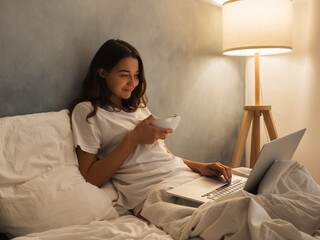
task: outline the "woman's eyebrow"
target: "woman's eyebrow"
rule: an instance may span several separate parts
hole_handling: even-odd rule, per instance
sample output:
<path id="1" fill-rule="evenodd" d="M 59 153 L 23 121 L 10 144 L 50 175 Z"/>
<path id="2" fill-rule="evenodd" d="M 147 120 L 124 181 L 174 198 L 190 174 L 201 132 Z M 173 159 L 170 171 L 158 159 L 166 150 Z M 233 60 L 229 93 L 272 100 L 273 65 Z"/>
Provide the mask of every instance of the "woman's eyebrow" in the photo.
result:
<path id="1" fill-rule="evenodd" d="M 130 71 L 128 70 L 120 70 L 117 72 L 123 72 L 130 73 Z M 138 73 L 139 73 L 139 69 L 138 71 L 135 72 Z"/>

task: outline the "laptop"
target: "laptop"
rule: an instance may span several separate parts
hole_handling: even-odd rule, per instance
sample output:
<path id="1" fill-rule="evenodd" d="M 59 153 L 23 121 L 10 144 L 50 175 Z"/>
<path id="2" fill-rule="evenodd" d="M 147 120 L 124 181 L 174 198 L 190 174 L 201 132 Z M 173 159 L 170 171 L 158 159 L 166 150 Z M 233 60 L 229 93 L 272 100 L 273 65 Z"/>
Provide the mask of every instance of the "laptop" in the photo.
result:
<path id="1" fill-rule="evenodd" d="M 203 176 L 167 191 L 168 193 L 174 196 L 200 203 L 202 203 L 214 200 L 226 195 L 242 190 L 255 194 L 257 193 L 259 185 L 265 175 L 273 163 L 278 160 L 291 160 L 293 155 L 299 144 L 306 130 L 305 128 L 289 135 L 273 140 L 263 146 L 260 152 L 255 165 L 252 170 L 248 178 L 234 175 L 232 181 L 229 185 L 222 177 L 205 177 Z"/>

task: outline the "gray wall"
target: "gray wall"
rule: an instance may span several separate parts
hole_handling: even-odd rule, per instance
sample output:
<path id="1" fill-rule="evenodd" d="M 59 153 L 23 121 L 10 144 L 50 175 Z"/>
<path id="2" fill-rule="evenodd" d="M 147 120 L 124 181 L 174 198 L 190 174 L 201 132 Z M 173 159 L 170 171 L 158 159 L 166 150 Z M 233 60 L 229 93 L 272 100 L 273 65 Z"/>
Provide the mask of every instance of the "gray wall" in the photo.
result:
<path id="1" fill-rule="evenodd" d="M 0 117 L 21 114 L 58 110 L 68 107 L 69 102 L 79 94 L 80 85 L 90 62 L 97 49 L 109 38 L 120 38 L 133 44 L 140 52 L 144 61 L 148 84 L 149 108 L 157 116 L 179 113 L 182 117 L 180 126 L 167 140 L 167 145 L 176 155 L 198 161 L 221 161 L 230 165 L 242 116 L 242 108 L 244 101 L 244 62 L 238 58 L 221 56 L 221 8 L 202 0 L 52 0 L 0 0 Z"/>

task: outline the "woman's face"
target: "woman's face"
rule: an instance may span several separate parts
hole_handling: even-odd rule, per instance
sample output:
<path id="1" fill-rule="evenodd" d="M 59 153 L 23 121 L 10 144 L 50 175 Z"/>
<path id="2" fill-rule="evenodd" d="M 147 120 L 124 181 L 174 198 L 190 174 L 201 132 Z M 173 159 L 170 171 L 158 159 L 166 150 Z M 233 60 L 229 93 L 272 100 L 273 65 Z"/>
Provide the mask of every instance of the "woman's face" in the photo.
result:
<path id="1" fill-rule="evenodd" d="M 110 91 L 112 92 L 111 100 L 117 107 L 122 107 L 121 99 L 129 99 L 132 92 L 139 83 L 139 63 L 137 59 L 131 57 L 127 57 L 119 61 L 111 70 L 107 72 L 102 69 L 100 71 L 100 76 L 106 80 Z"/>

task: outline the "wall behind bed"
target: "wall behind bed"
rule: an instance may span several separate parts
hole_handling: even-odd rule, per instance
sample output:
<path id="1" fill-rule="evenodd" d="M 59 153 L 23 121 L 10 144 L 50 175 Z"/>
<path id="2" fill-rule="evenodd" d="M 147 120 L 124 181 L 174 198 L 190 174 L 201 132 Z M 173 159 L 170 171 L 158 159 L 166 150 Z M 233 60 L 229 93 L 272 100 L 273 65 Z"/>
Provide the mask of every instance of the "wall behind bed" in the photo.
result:
<path id="1" fill-rule="evenodd" d="M 157 116 L 179 113 L 182 117 L 180 126 L 167 140 L 168 147 L 177 155 L 194 160 L 206 162 L 211 161 L 220 161 L 230 165 L 242 116 L 242 107 L 244 103 L 244 61 L 239 58 L 222 56 L 221 51 L 221 8 L 205 0 L 163 0 L 159 1 L 141 0 L 47 0 L 0 0 L 0 85 L 0 117 L 31 113 L 60 110 L 68 107 L 70 102 L 79 94 L 80 85 L 95 52 L 109 38 L 120 38 L 133 44 L 140 52 L 144 61 L 148 84 L 149 108 Z"/>

